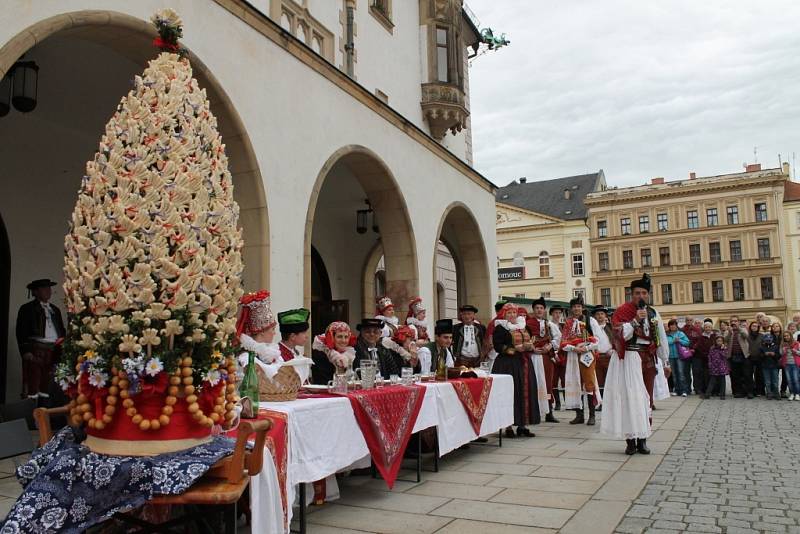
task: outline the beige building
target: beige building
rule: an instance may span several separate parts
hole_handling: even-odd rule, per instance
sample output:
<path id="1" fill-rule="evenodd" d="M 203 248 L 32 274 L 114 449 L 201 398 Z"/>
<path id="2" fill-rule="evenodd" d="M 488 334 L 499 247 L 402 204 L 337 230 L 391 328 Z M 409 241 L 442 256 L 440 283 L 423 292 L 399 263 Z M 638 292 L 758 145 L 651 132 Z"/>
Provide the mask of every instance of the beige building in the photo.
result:
<path id="1" fill-rule="evenodd" d="M 496 194 L 498 283 L 500 295 L 530 298 L 544 297 L 555 300 L 567 300 L 581 294 L 587 302 L 592 301 L 591 269 L 592 265 L 589 243 L 589 229 L 586 223 L 586 211 L 583 200 L 591 192 L 605 190 L 605 175 L 601 170 L 595 173 L 543 181 L 529 182 L 523 178 L 499 189 Z"/>
<path id="2" fill-rule="evenodd" d="M 786 292 L 787 317 L 791 318 L 796 312 L 800 311 L 800 183 L 787 180 L 784 185 L 783 210 L 783 225 L 785 240 L 785 247 L 783 257 Z"/>
<path id="3" fill-rule="evenodd" d="M 630 280 L 644 271 L 650 273 L 653 279 L 652 300 L 664 317 L 697 317 L 726 318 L 732 314 L 749 319 L 760 311 L 785 319 L 787 308 L 782 259 L 785 237 L 783 207 L 784 185 L 788 177 L 788 167 L 762 170 L 757 164 L 747 166 L 746 172 L 698 178 L 692 172 L 689 179 L 669 182 L 657 177 L 648 185 L 613 189 L 588 195 L 585 201 L 591 235 L 592 277 L 595 301 L 608 305 L 618 305 L 626 300 Z"/>

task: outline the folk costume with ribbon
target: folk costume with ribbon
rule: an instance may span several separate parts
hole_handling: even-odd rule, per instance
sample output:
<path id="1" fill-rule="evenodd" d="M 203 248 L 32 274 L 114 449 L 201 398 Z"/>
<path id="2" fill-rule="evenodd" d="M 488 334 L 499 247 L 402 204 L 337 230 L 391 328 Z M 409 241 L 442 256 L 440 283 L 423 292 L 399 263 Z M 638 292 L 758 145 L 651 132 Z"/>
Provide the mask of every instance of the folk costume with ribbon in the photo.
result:
<path id="1" fill-rule="evenodd" d="M 531 359 L 537 381 L 537 397 L 540 413 L 548 414 L 552 411 L 551 405 L 553 400 L 552 389 L 555 376 L 555 365 L 556 351 L 560 345 L 561 332 L 546 319 L 540 319 L 529 315 L 526 320 L 526 324 L 530 333 L 534 350 L 531 354 Z M 537 305 L 546 306 L 545 300 L 541 298 L 532 303 L 534 307 Z"/>
<path id="2" fill-rule="evenodd" d="M 587 395 L 593 397 L 589 400 L 590 406 L 595 406 L 602 402 L 595 374 L 597 338 L 591 335 L 583 318 L 570 317 L 566 322 L 562 331 L 560 347 L 567 355 L 565 379 L 565 409 L 583 409 L 581 390 L 585 391 Z M 584 346 L 588 351 L 580 354 L 577 349 Z"/>
<path id="3" fill-rule="evenodd" d="M 355 349 L 356 337 L 352 332 L 348 324 L 340 321 L 335 321 L 326 328 L 325 333 L 315 336 L 312 345 L 314 365 L 312 369 L 313 380 L 315 384 L 326 384 L 333 378 L 333 374 L 342 374 L 352 369 L 352 365 L 355 358 Z M 336 334 L 343 332 L 349 335 L 347 347 L 342 351 L 336 348 Z"/>
<path id="4" fill-rule="evenodd" d="M 378 299 L 376 305 L 376 314 L 375 319 L 383 321 L 384 325 L 382 331 L 382 337 L 389 338 L 394 335 L 399 327 L 399 318 L 394 313 L 395 306 L 389 297 L 385 296 Z M 386 315 L 391 311 L 392 315 Z"/>
<path id="5" fill-rule="evenodd" d="M 418 315 L 426 311 L 422 303 L 422 297 L 415 297 L 410 301 L 406 320 L 406 324 L 415 331 L 415 338 L 419 346 L 431 342 L 428 330 L 428 325 L 424 319 L 419 319 Z"/>

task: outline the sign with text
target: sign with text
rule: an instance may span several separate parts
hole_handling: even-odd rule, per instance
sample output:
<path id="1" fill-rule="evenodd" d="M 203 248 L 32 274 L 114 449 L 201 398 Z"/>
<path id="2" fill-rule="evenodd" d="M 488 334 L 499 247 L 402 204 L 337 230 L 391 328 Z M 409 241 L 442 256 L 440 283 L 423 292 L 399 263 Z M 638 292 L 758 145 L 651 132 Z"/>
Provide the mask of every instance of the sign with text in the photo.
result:
<path id="1" fill-rule="evenodd" d="M 525 266 L 517 266 L 519 267 L 498 268 L 498 281 L 502 281 L 523 280 L 525 277 Z"/>

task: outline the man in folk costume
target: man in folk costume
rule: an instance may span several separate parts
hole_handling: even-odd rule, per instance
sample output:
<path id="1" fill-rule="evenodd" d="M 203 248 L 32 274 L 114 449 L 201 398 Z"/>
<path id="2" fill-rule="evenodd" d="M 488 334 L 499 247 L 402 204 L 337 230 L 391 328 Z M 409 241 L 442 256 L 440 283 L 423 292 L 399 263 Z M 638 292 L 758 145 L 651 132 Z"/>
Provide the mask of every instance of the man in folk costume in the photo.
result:
<path id="1" fill-rule="evenodd" d="M 303 357 L 302 352 L 297 348 L 305 346 L 308 339 L 309 324 L 308 320 L 311 312 L 303 307 L 298 309 L 285 311 L 278 313 L 278 322 L 282 340 L 279 344 L 280 354 L 284 361 L 288 361 L 296 358 Z"/>
<path id="2" fill-rule="evenodd" d="M 375 318 L 383 321 L 384 325 L 382 332 L 382 336 L 385 338 L 391 338 L 397 330 L 399 325 L 399 319 L 396 315 L 394 305 L 392 301 L 387 295 L 377 300 L 376 307 L 376 314 Z"/>
<path id="3" fill-rule="evenodd" d="M 16 324 L 16 336 L 22 361 L 23 376 L 22 385 L 22 397 L 49 399 L 49 391 L 52 380 L 53 367 L 58 361 L 60 354 L 60 342 L 66 334 L 60 310 L 49 302 L 52 296 L 52 288 L 57 283 L 47 279 L 32 280 L 27 286 L 28 292 L 35 298 L 19 308 Z"/>
<path id="4" fill-rule="evenodd" d="M 596 373 L 599 387 L 602 395 L 605 385 L 605 380 L 613 349 L 612 343 L 613 335 L 612 325 L 608 319 L 608 311 L 605 307 L 599 306 L 592 311 L 592 315 L 590 319 L 590 323 L 592 334 L 598 339 Z M 600 411 L 603 406 L 598 406 L 596 410 Z"/>
<path id="5" fill-rule="evenodd" d="M 555 410 L 561 410 L 561 394 L 559 390 L 559 384 L 562 389 L 565 388 L 566 358 L 565 353 L 561 350 L 559 346 L 554 353 L 554 370 L 552 388 L 551 393 L 554 397 L 555 401 Z M 552 305 L 549 311 L 551 326 L 561 332 L 563 328 L 564 324 L 563 314 L 564 310 L 560 305 Z"/>
<path id="6" fill-rule="evenodd" d="M 435 340 L 419 347 L 418 354 L 421 369 L 427 369 L 434 373 L 436 372 L 440 360 L 444 360 L 446 368 L 451 368 L 455 366 L 455 362 L 452 351 L 453 331 L 453 321 L 450 319 L 437 320 L 434 330 L 435 336 Z"/>
<path id="7" fill-rule="evenodd" d="M 369 359 L 376 362 L 378 370 L 383 378 L 388 378 L 393 374 L 400 375 L 402 367 L 406 366 L 401 355 L 385 347 L 381 342 L 382 331 L 385 324 L 380 319 L 366 318 L 357 326 L 359 333 L 355 347 L 355 359 L 353 365 L 354 369 L 360 368 L 360 361 Z"/>
<path id="8" fill-rule="evenodd" d="M 486 337 L 486 327 L 476 321 L 476 315 L 479 311 L 474 305 L 466 304 L 459 308 L 459 310 L 462 322 L 454 326 L 453 333 L 453 352 L 457 365 L 462 365 L 473 368 L 478 367 L 482 358 L 482 349 L 484 341 Z"/>
<path id="9" fill-rule="evenodd" d="M 634 280 L 631 285 L 631 300 L 617 308 L 612 317 L 614 350 L 606 378 L 604 416 L 601 421 L 601 432 L 627 440 L 626 454 L 630 455 L 635 453 L 650 454 L 645 441 L 651 432 L 651 421 L 652 391 L 656 370 L 655 357 L 661 358 L 667 366 L 669 352 L 665 329 L 658 312 L 647 304 L 651 287 L 650 276 L 645 273 L 641 279 Z"/>
<path id="10" fill-rule="evenodd" d="M 601 401 L 600 394 L 595 373 L 596 359 L 594 352 L 597 347 L 597 338 L 591 335 L 585 322 L 583 300 L 579 297 L 570 300 L 570 308 L 571 316 L 566 322 L 562 330 L 561 349 L 567 353 L 567 359 L 565 381 L 565 409 L 575 409 L 577 415 L 569 424 L 581 424 L 585 422 L 589 425 L 595 425 L 595 408 Z M 582 388 L 586 393 L 589 412 L 589 420 L 584 420 L 583 398 L 581 392 Z"/>
<path id="11" fill-rule="evenodd" d="M 492 369 L 495 360 L 497 356 L 497 352 L 494 350 L 493 343 L 493 334 L 495 326 L 495 322 L 500 319 L 502 319 L 500 312 L 506 302 L 505 300 L 499 300 L 494 304 L 495 315 L 488 324 L 486 328 L 486 333 L 482 349 L 482 353 L 486 359 L 490 362 L 490 369 Z"/>
<path id="12" fill-rule="evenodd" d="M 417 343 L 420 345 L 431 342 L 430 341 L 426 319 L 426 310 L 423 305 L 421 297 L 415 297 L 409 302 L 406 324 L 415 330 Z"/>
<path id="13" fill-rule="evenodd" d="M 560 345 L 561 331 L 546 319 L 546 299 L 540 298 L 532 302 L 532 315 L 527 318 L 527 325 L 532 337 L 533 349 L 532 360 L 537 381 L 537 388 L 540 413 L 546 413 L 545 421 L 555 423 L 560 422 L 553 416 L 553 382 L 555 375 L 555 355 Z"/>
<path id="14" fill-rule="evenodd" d="M 498 355 L 495 361 L 493 369 L 493 373 L 511 375 L 514 382 L 514 423 L 517 427 L 517 436 L 523 436 L 534 437 L 533 433 L 528 430 L 527 425 L 537 423 L 540 415 L 537 400 L 538 394 L 534 370 L 529 357 L 524 356 L 526 352 L 531 352 L 533 348 L 531 337 L 524 320 L 518 320 L 518 309 L 514 304 L 506 303 L 500 311 L 501 319 L 496 320 L 492 337 L 494 348 Z M 510 425 L 505 431 L 506 437 L 514 437 L 514 433 Z"/>
<path id="15" fill-rule="evenodd" d="M 352 374 L 352 366 L 355 359 L 355 352 L 354 347 L 357 339 L 346 322 L 336 321 L 326 327 L 325 333 L 315 337 L 312 343 L 314 366 L 312 370 L 313 381 L 317 384 L 326 384 L 333 379 L 333 374 Z"/>

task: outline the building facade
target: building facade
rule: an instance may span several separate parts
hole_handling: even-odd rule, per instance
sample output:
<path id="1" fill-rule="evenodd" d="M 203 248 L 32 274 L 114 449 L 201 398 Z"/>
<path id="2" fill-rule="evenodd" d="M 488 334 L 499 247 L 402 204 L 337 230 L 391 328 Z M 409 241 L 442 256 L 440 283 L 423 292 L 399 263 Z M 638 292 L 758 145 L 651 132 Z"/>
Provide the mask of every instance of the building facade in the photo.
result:
<path id="1" fill-rule="evenodd" d="M 555 300 L 567 300 L 580 295 L 589 303 L 592 297 L 590 237 L 583 200 L 591 192 L 603 190 L 606 186 L 604 173 L 601 169 L 596 173 L 542 181 L 530 182 L 523 178 L 497 190 L 497 240 L 498 290 L 501 295 L 514 297 L 533 298 L 543 297 Z"/>
<path id="2" fill-rule="evenodd" d="M 586 199 L 593 264 L 592 277 L 595 300 L 606 305 L 617 305 L 627 300 L 630 280 L 642 272 L 649 272 L 653 278 L 652 303 L 658 306 L 663 317 L 695 317 L 728 318 L 733 313 L 751 320 L 759 310 L 784 320 L 788 309 L 782 258 L 785 240 L 783 207 L 784 185 L 788 177 L 785 169 L 761 169 L 760 165 L 748 165 L 747 172 L 698 178 L 692 173 L 689 180 L 665 182 L 663 178 L 656 178 L 648 185 L 613 189 L 588 195 Z"/>
<path id="3" fill-rule="evenodd" d="M 786 295 L 787 317 L 791 318 L 795 313 L 800 312 L 800 183 L 787 180 L 784 187 L 783 208 L 783 227 L 785 234 L 785 249 L 783 254 L 784 272 L 786 287 Z M 784 164 L 786 174 L 789 175 L 788 164 Z"/>
<path id="4" fill-rule="evenodd" d="M 496 291 L 496 272 L 489 258 L 495 247 L 495 187 L 471 167 L 468 56 L 478 43 L 478 32 L 459 0 L 173 0 L 169 5 L 183 17 L 185 46 L 197 80 L 206 91 L 226 146 L 244 238 L 244 289 L 269 288 L 275 310 L 309 306 L 316 332 L 336 318 L 353 324 L 373 313 L 377 265 L 383 260 L 383 291 L 403 308 L 411 297 L 421 295 L 432 311 L 439 295 L 436 260 L 440 242 L 446 242 L 453 260 L 459 300 L 476 304 L 487 320 Z M 55 1 L 9 0 L 0 14 L 0 76 L 13 76 L 17 60 L 35 61 L 40 69 L 36 108 L 28 114 L 13 110 L 0 118 L 0 318 L 0 339 L 10 399 L 18 396 L 20 359 L 13 333 L 17 308 L 27 299 L 25 284 L 35 278 L 62 279 L 63 241 L 86 161 L 92 158 L 106 123 L 134 78 L 156 54 L 150 16 L 165 5 L 160 1 L 89 0 Z M 63 296 L 57 287 L 53 302 L 59 304 Z"/>

